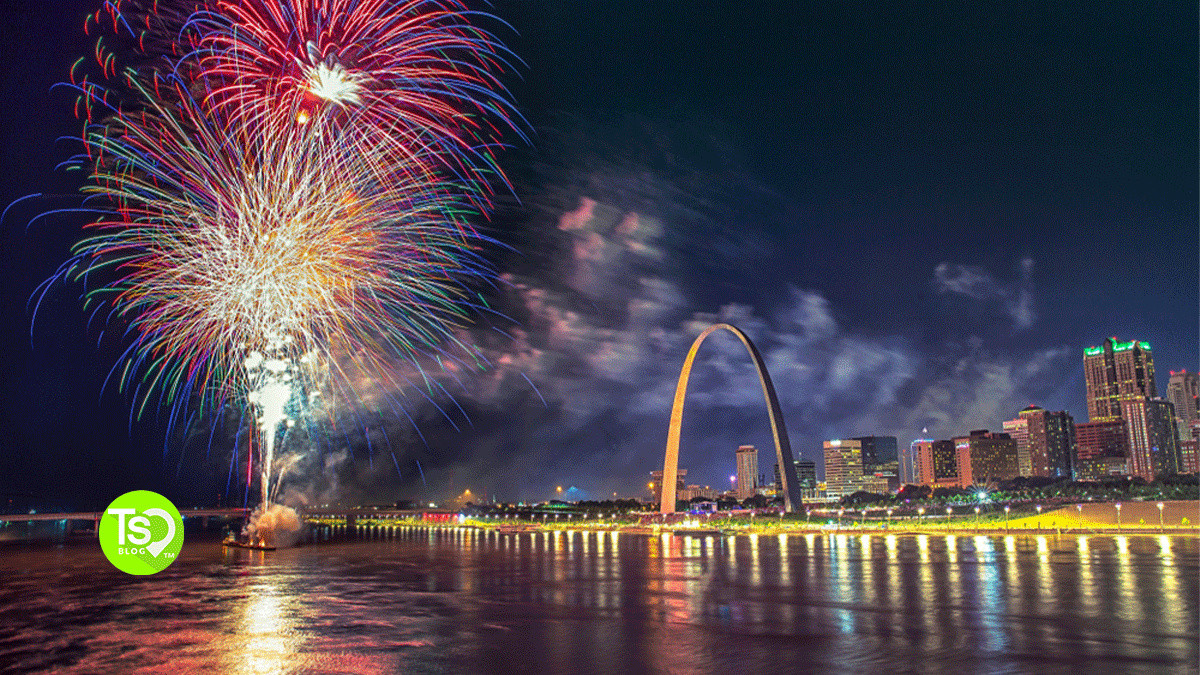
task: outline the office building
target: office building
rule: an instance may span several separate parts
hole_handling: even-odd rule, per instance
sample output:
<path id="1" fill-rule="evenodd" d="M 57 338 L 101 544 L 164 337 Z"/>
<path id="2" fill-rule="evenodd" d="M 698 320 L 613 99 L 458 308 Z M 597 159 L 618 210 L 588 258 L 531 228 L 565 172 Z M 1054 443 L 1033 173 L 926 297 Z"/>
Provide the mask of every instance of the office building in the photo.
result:
<path id="1" fill-rule="evenodd" d="M 1089 421 L 1105 421 L 1120 418 L 1122 414 L 1121 401 L 1157 397 L 1152 351 L 1149 344 L 1143 341 L 1120 342 L 1115 338 L 1108 338 L 1099 346 L 1090 347 L 1084 350 L 1084 364 Z"/>
<path id="2" fill-rule="evenodd" d="M 1018 475 L 1024 475 L 1040 477 L 1074 477 L 1073 466 L 1077 452 L 1075 425 L 1072 417 L 1065 411 L 1053 412 L 1031 405 L 1020 412 L 1019 417 L 1027 422 L 1025 429 L 1031 471 L 1027 474 L 1020 473 L 1020 443 L 1017 439 L 1018 455 Z"/>
<path id="3" fill-rule="evenodd" d="M 802 458 L 794 460 L 797 478 L 801 488 L 808 490 L 815 490 L 818 484 L 815 461 Z"/>
<path id="4" fill-rule="evenodd" d="M 1097 481 L 1107 477 L 1127 474 L 1129 470 L 1128 463 L 1128 439 L 1125 420 L 1118 419 L 1110 421 L 1081 423 L 1076 425 L 1077 459 L 1076 480 Z"/>
<path id="5" fill-rule="evenodd" d="M 1019 473 L 1016 441 L 1007 434 L 990 432 L 985 430 L 972 430 L 968 436 L 953 438 L 957 457 L 959 486 L 964 487 L 987 487 L 999 482 L 1017 477 Z"/>
<path id="6" fill-rule="evenodd" d="M 946 440 L 922 440 L 917 442 L 916 468 L 918 473 L 918 483 L 932 488 L 945 487 L 959 487 L 959 479 L 957 455 L 954 442 Z"/>
<path id="7" fill-rule="evenodd" d="M 798 482 L 800 488 L 804 490 L 812 490 L 816 488 L 817 483 L 815 462 L 811 460 L 802 458 L 793 460 L 794 467 Z M 774 483 L 776 492 L 782 492 L 782 479 L 780 469 L 778 463 L 774 464 Z"/>
<path id="8" fill-rule="evenodd" d="M 1178 472 L 1180 467 L 1179 442 L 1174 407 L 1168 400 L 1160 398 L 1121 400 L 1122 416 L 1126 424 L 1129 453 L 1129 473 L 1151 482 L 1159 474 Z"/>
<path id="9" fill-rule="evenodd" d="M 737 481 L 736 490 L 738 499 L 742 500 L 755 496 L 758 486 L 758 458 L 757 449 L 752 445 L 742 445 L 736 450 L 737 472 Z"/>
<path id="10" fill-rule="evenodd" d="M 864 468 L 882 464 L 887 464 L 898 461 L 898 439 L 893 436 L 867 436 L 850 439 L 860 441 Z"/>
<path id="11" fill-rule="evenodd" d="M 1193 439 L 1188 439 L 1179 441 L 1179 473 L 1193 474 L 1200 472 L 1200 456 L 1197 455 L 1200 450 L 1200 441 Z"/>
<path id="12" fill-rule="evenodd" d="M 1088 458 L 1081 458 L 1078 463 L 1076 480 L 1083 481 L 1099 481 L 1105 478 L 1128 475 L 1129 471 L 1129 463 L 1126 457 L 1097 456 Z"/>
<path id="13" fill-rule="evenodd" d="M 686 487 L 687 488 L 677 490 L 677 501 L 682 501 L 689 502 L 696 498 L 701 498 L 707 500 L 715 500 L 717 496 L 717 492 L 709 486 L 702 486 L 693 484 Z"/>
<path id="14" fill-rule="evenodd" d="M 899 462 L 899 478 L 902 485 L 906 485 L 911 484 L 915 485 L 920 483 L 919 460 L 919 445 L 923 443 L 933 443 L 932 439 L 917 439 L 912 441 L 905 452 L 900 453 Z"/>
<path id="15" fill-rule="evenodd" d="M 1114 421 L 1081 423 L 1075 426 L 1076 432 L 1077 454 L 1079 461 L 1094 459 L 1100 457 L 1111 457 L 1128 458 L 1128 438 L 1124 420 L 1119 419 Z"/>
<path id="16" fill-rule="evenodd" d="M 1020 415 L 1015 419 L 1002 422 L 1003 433 L 1008 433 L 1017 443 L 1018 457 L 1018 468 L 1019 476 L 1033 476 L 1029 444 L 1028 419 Z"/>
<path id="17" fill-rule="evenodd" d="M 823 442 L 826 494 L 830 497 L 840 497 L 858 491 L 863 474 L 861 452 L 861 441 L 847 439 L 845 440 L 831 440 Z"/>
<path id="18" fill-rule="evenodd" d="M 883 463 L 879 463 L 869 466 L 864 466 L 864 478 L 876 478 L 881 481 L 885 491 L 890 492 L 895 492 L 899 490 L 901 486 L 899 478 L 899 465 L 898 461 Z"/>
<path id="19" fill-rule="evenodd" d="M 1197 397 L 1200 392 L 1200 373 L 1184 371 L 1171 371 L 1167 389 L 1167 399 L 1174 405 L 1176 416 L 1180 423 L 1180 427 L 1186 430 L 1190 424 L 1198 419 L 1197 402 Z"/>

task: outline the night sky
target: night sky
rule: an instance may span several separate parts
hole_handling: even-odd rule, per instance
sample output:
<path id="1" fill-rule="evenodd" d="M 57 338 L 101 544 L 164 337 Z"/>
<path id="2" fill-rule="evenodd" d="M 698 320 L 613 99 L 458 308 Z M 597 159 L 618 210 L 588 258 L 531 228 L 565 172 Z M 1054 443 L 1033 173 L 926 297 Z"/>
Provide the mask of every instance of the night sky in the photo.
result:
<path id="1" fill-rule="evenodd" d="M 794 451 L 820 463 L 822 439 L 886 433 L 907 444 L 925 428 L 937 439 L 999 424 L 1031 403 L 1086 419 L 1081 351 L 1109 336 L 1150 341 L 1163 394 L 1169 370 L 1199 368 L 1197 7 L 1192 3 L 866 3 L 728 3 L 529 0 L 497 3 L 492 10 L 516 32 L 494 25 L 526 66 L 509 73 L 508 84 L 533 136 L 501 160 L 516 186 L 487 228 L 502 243 L 490 256 L 505 281 L 493 299 L 513 321 L 473 329 L 496 367 L 454 390 L 458 406 L 441 401 L 460 431 L 428 403 L 411 409 L 424 441 L 407 420 L 383 417 L 317 442 L 306 472 L 290 485 L 296 498 L 382 501 L 440 498 L 466 488 L 508 499 L 548 499 L 556 485 L 575 486 L 572 497 L 644 496 L 648 471 L 661 467 L 671 397 L 687 346 L 708 323 L 724 319 L 746 329 L 764 355 L 780 396 Z M 34 216 L 76 202 L 51 196 L 11 208 L 1 230 L 5 370 L 0 435 L 0 492 L 39 504 L 91 509 L 130 489 L 155 489 L 183 504 L 214 503 L 227 484 L 232 435 L 201 420 L 171 436 L 161 415 L 130 422 L 130 402 L 105 380 L 118 352 L 81 310 L 80 287 L 52 287 L 31 331 L 30 297 L 67 257 L 84 221 L 73 215 Z M 53 168 L 78 150 L 72 92 L 51 88 L 92 45 L 81 29 L 93 2 L 6 3 L 1 18 L 3 204 L 29 194 L 69 195 L 79 179 Z M 692 483 L 724 485 L 738 444 L 757 444 L 764 475 L 774 462 L 765 409 L 752 365 L 736 339 L 718 334 L 707 342 L 691 378 L 680 459 Z"/>

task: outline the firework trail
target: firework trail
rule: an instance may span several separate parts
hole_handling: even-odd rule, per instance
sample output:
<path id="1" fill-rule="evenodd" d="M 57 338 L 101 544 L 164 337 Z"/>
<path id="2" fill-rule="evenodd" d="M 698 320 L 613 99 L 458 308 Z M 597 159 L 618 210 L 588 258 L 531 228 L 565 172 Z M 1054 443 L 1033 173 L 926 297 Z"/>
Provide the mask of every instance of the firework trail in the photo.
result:
<path id="1" fill-rule="evenodd" d="M 81 94 L 76 112 L 86 119 L 87 210 L 102 213 L 54 279 L 82 280 L 88 288 L 85 303 L 127 329 L 132 341 L 118 367 L 123 389 L 133 392 L 138 415 L 147 405 L 213 410 L 246 403 L 256 412 L 263 508 L 273 499 L 273 456 L 279 431 L 293 424 L 292 411 L 322 394 L 356 403 L 356 381 L 394 377 L 396 361 L 409 363 L 418 371 L 431 360 L 463 369 L 483 367 L 454 332 L 469 320 L 468 286 L 494 275 L 481 253 L 491 242 L 472 227 L 471 220 L 487 215 L 489 193 L 499 177 L 493 158 L 500 128 L 515 128 L 497 74 L 504 50 L 490 34 L 470 27 L 464 7 L 454 2 L 361 0 L 211 0 L 189 15 L 195 3 L 109 4 L 88 23 L 110 26 L 132 46 L 137 65 L 121 67 L 115 52 L 98 44 L 96 56 L 105 83 L 71 75 Z"/>

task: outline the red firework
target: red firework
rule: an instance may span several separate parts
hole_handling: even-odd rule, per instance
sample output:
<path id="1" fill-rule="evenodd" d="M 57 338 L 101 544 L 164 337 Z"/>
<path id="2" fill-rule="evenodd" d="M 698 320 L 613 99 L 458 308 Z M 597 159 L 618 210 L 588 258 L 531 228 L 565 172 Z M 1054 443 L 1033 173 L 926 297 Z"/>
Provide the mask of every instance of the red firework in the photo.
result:
<path id="1" fill-rule="evenodd" d="M 512 56 L 491 33 L 466 22 L 475 16 L 457 0 L 212 0 L 209 11 L 198 12 L 189 26 L 199 78 L 208 88 L 206 105 L 230 124 L 278 131 L 300 125 L 321 125 L 353 150 L 391 156 L 386 162 L 410 172 L 424 161 L 423 170 L 451 173 L 479 197 L 486 197 L 489 183 L 502 176 L 492 159 L 502 128 L 515 129 L 512 109 L 498 75 Z M 427 167 L 429 157 L 436 157 L 441 166 Z"/>

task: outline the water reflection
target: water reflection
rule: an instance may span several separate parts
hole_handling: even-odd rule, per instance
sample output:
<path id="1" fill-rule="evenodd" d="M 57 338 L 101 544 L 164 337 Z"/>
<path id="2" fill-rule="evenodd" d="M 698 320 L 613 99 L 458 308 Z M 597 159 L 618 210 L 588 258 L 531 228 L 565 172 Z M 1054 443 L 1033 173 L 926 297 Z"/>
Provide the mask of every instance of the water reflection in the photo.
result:
<path id="1" fill-rule="evenodd" d="M 0 660 L 8 672 L 125 673 L 134 657 L 141 673 L 431 672 L 480 673 L 806 672 L 810 673 L 887 672 L 1030 673 L 1036 655 L 1054 655 L 1035 664 L 1038 672 L 1187 673 L 1200 656 L 1195 637 L 1200 631 L 1200 543 L 1194 538 L 1159 536 L 985 536 L 820 534 L 707 537 L 576 531 L 506 534 L 460 528 L 435 531 L 412 527 L 387 527 L 378 538 L 316 544 L 272 554 L 193 547 L 160 578 L 98 577 L 104 559 L 45 553 L 0 555 L 0 608 L 13 639 L 0 639 Z"/>
<path id="2" fill-rule="evenodd" d="M 295 631 L 293 599 L 275 578 L 250 586 L 241 608 L 241 620 L 238 624 L 237 639 L 227 653 L 227 672 L 242 673 L 246 675 L 257 675 L 270 672 L 287 672 L 294 666 L 293 661 L 302 643 L 302 636 Z"/>

